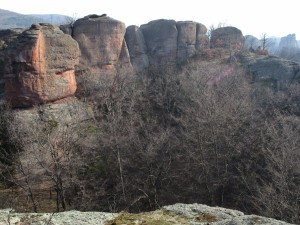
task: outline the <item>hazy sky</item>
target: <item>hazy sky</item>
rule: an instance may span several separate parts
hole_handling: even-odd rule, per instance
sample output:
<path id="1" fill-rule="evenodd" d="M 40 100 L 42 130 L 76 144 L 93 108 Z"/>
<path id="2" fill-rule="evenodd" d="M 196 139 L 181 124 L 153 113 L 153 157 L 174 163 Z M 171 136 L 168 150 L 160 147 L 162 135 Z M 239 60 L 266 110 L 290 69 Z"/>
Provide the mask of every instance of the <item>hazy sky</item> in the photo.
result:
<path id="1" fill-rule="evenodd" d="M 299 0 L 248 0 L 246 1 L 238 0 L 149 0 L 145 1 L 141 0 L 1 0 L 0 8 L 24 14 L 44 14 L 49 13 L 62 14 L 71 16 L 75 14 L 80 17 L 90 14 L 101 14 L 105 13 L 110 17 L 123 21 L 127 26 L 133 24 L 140 25 L 156 19 L 173 19 L 177 21 L 184 20 L 190 20 L 202 23 L 207 27 L 221 23 L 239 28 L 241 29 L 244 35 L 251 34 L 259 38 L 263 32 L 270 36 L 276 36 L 281 37 L 292 33 L 296 34 L 298 40 L 300 40 L 300 13 Z"/>

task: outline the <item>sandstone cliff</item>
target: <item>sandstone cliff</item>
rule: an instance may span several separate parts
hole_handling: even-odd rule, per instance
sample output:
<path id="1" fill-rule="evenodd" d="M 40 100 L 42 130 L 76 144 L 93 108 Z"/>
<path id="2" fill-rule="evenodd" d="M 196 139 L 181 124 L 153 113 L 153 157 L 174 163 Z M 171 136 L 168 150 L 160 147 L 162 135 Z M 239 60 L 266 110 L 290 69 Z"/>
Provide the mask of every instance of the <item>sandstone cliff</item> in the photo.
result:
<path id="1" fill-rule="evenodd" d="M 131 67 L 130 60 L 126 44 L 124 39 L 126 28 L 124 23 L 106 16 L 90 15 L 78 20 L 74 23 L 72 35 L 74 39 L 78 42 L 81 52 L 79 70 L 84 71 L 88 70 L 93 75 L 102 76 L 106 75 L 111 76 L 116 76 L 118 69 L 118 63 L 122 60 L 122 66 L 129 68 Z"/>
<path id="2" fill-rule="evenodd" d="M 40 24 L 38 25 L 32 25 L 30 29 L 25 31 L 13 42 L 5 49 L 5 67 L 4 71 L 5 75 L 5 89 L 6 97 L 13 107 L 26 107 L 42 103 L 53 101 L 74 95 L 76 88 L 75 71 L 74 69 L 79 60 L 79 51 L 78 44 L 69 35 L 65 35 L 60 29 L 52 25 L 46 24 Z"/>
<path id="3" fill-rule="evenodd" d="M 148 67 L 149 65 L 149 59 L 147 54 L 147 50 L 145 40 L 143 34 L 139 28 L 138 26 L 133 25 L 128 27 L 127 27 L 126 31 L 125 38 L 128 48 L 133 68 L 135 68 L 136 71 L 140 71 Z"/>
<path id="4" fill-rule="evenodd" d="M 210 39 L 211 47 L 214 48 L 219 48 L 217 47 L 225 48 L 236 49 L 238 50 L 243 48 L 244 42 L 244 38 L 242 32 L 238 29 L 234 27 L 229 27 L 231 26 L 227 27 L 224 27 L 218 28 L 212 31 L 211 36 L 211 41 Z"/>
<path id="5" fill-rule="evenodd" d="M 146 50 L 149 60 L 149 65 L 157 65 L 181 63 L 186 61 L 195 55 L 197 51 L 199 51 L 208 48 L 209 44 L 208 38 L 206 34 L 207 28 L 202 24 L 191 21 L 181 21 L 177 22 L 173 20 L 166 20 L 162 19 L 160 20 L 155 20 L 141 26 L 140 28 L 145 40 L 146 46 Z"/>

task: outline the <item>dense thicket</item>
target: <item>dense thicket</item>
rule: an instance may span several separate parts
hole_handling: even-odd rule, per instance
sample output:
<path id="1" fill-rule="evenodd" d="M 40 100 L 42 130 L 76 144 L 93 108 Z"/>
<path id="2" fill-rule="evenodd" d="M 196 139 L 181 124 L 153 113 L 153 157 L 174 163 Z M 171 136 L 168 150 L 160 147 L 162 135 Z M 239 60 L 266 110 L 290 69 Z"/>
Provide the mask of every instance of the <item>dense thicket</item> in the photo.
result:
<path id="1" fill-rule="evenodd" d="M 300 148 L 299 135 L 300 127 L 297 101 L 299 90 L 297 85 L 290 86 L 288 90 L 276 91 L 258 84 L 252 84 L 243 70 L 236 66 L 209 62 L 202 62 L 178 69 L 154 68 L 144 74 L 129 78 L 115 80 L 114 84 L 106 86 L 102 81 L 102 95 L 92 95 L 98 107 L 99 144 L 92 170 L 88 175 L 93 182 L 89 184 L 93 189 L 91 198 L 95 209 L 108 210 L 120 210 L 125 209 L 134 211 L 154 209 L 162 205 L 178 202 L 192 203 L 196 202 L 240 209 L 244 211 L 291 221 L 299 221 Z"/>
<path id="2" fill-rule="evenodd" d="M 66 191 L 66 197 L 71 196 L 70 207 L 85 210 L 119 211 L 121 210 L 142 211 L 155 209 L 163 205 L 179 202 L 188 203 L 200 203 L 238 209 L 251 213 L 272 217 L 292 222 L 300 222 L 300 122 L 298 114 L 299 110 L 299 89 L 296 84 L 283 91 L 276 91 L 258 84 L 253 84 L 241 68 L 235 65 L 223 64 L 219 62 L 201 62 L 175 69 L 163 68 L 153 68 L 146 72 L 135 76 L 118 77 L 114 81 L 102 79 L 95 85 L 96 89 L 85 92 L 86 87 L 79 91 L 79 98 L 93 102 L 96 119 L 94 131 L 97 136 L 97 148 L 91 151 L 81 150 L 79 156 L 81 163 L 72 175 L 77 177 Z"/>

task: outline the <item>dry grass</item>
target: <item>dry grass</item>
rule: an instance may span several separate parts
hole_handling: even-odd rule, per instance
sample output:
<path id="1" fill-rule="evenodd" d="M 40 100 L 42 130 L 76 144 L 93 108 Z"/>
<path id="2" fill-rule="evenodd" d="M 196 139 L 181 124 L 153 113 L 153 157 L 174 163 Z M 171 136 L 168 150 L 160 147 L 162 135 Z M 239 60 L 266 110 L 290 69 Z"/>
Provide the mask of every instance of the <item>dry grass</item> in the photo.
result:
<path id="1" fill-rule="evenodd" d="M 180 216 L 173 213 L 172 212 L 157 210 L 157 211 L 142 213 L 137 214 L 123 213 L 119 216 L 113 220 L 107 222 L 105 225 L 157 225 L 186 225 L 191 224 L 189 219 L 185 218 L 184 216 Z"/>

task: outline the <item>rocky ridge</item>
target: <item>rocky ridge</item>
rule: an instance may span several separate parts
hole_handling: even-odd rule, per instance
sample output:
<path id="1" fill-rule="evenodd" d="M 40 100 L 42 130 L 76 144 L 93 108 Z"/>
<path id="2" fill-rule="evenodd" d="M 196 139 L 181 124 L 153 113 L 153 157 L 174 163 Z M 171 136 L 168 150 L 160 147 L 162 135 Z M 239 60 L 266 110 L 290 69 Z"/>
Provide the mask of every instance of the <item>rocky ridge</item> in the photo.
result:
<path id="1" fill-rule="evenodd" d="M 6 99 L 10 101 L 13 107 L 28 107 L 58 100 L 74 95 L 77 88 L 82 89 L 82 79 L 88 80 L 87 86 L 97 85 L 100 76 L 107 77 L 112 80 L 118 75 L 125 76 L 135 71 L 140 71 L 152 66 L 183 63 L 201 51 L 209 48 L 210 44 L 206 34 L 207 29 L 203 24 L 191 21 L 178 21 L 161 19 L 150 22 L 139 27 L 135 26 L 125 27 L 124 23 L 104 15 L 89 15 L 76 21 L 74 24 L 58 27 L 48 24 L 36 24 L 20 34 L 3 49 L 0 60 L 5 62 L 5 66 L 1 66 L 2 70 L 0 81 L 0 85 L 5 83 L 5 91 L 0 87 L 0 93 L 5 92 Z M 243 42 L 241 31 L 236 28 L 229 27 L 213 31 L 219 39 L 224 34 L 228 40 L 232 40 L 230 47 L 234 46 L 238 48 Z M 1 35 L 0 40 L 5 43 L 6 35 Z"/>
<path id="2" fill-rule="evenodd" d="M 22 225 L 28 224 L 51 225 L 71 225 L 75 224 L 86 225 L 92 225 L 96 224 L 103 225 L 140 224 L 152 224 L 181 225 L 185 224 L 198 225 L 244 225 L 248 224 L 255 225 L 288 225 L 289 223 L 269 218 L 253 215 L 246 215 L 242 212 L 234 210 L 218 207 L 211 207 L 199 204 L 176 204 L 174 205 L 165 206 L 160 209 L 155 211 L 137 214 L 130 214 L 125 212 L 119 213 L 89 212 L 69 211 L 58 213 L 16 213 L 9 209 L 3 210 L 0 211 L 0 224 L 3 225 L 15 224 Z"/>

